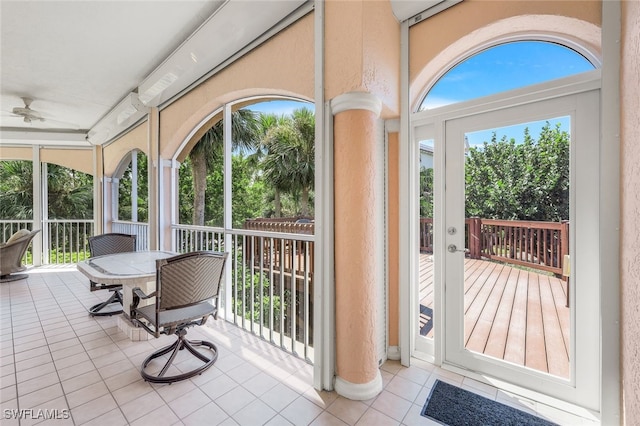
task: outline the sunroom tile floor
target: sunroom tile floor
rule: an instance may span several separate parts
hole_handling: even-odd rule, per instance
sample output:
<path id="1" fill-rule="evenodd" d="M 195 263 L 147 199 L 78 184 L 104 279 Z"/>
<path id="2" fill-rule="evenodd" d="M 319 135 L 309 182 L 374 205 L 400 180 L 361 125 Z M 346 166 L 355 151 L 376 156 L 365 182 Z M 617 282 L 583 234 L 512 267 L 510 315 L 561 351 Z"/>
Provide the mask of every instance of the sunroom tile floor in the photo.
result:
<path id="1" fill-rule="evenodd" d="M 418 360 L 409 369 L 392 360 L 381 366 L 384 389 L 377 397 L 367 401 L 351 401 L 331 392 L 318 392 L 312 388 L 313 367 L 223 320 L 211 321 L 204 327 L 190 328 L 189 337 L 210 339 L 218 346 L 220 355 L 215 365 L 199 377 L 170 385 L 153 385 L 142 381 L 138 369 L 143 359 L 152 351 L 170 341 L 170 337 L 134 343 L 118 330 L 114 317 L 88 317 L 86 308 L 105 298 L 105 293 L 88 291 L 88 280 L 73 267 L 43 268 L 30 269 L 28 279 L 0 285 L 0 374 L 2 425 L 54 424 L 59 425 L 251 425 L 399 425 L 436 424 L 419 415 L 435 379 L 441 379 L 564 425 L 586 425 L 594 422 L 546 405 L 523 399 Z M 55 415 L 68 418 L 44 420 L 46 413 Z M 186 367 L 188 360 L 183 360 L 176 367 Z M 22 412 L 23 419 L 16 419 L 17 412 Z"/>

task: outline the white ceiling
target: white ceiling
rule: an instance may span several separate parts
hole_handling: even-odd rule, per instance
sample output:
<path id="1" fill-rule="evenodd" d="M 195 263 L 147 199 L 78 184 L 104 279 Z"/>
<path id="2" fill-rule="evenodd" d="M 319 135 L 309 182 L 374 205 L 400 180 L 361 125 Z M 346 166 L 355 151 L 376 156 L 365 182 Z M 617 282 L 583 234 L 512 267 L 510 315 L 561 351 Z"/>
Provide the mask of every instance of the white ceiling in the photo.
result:
<path id="1" fill-rule="evenodd" d="M 31 142 L 46 139 L 62 139 L 61 143 L 77 140 L 76 144 L 85 144 L 84 139 L 88 132 L 122 100 L 171 72 L 173 62 L 186 55 L 192 60 L 190 67 L 166 93 L 160 93 L 154 100 L 144 99 L 147 106 L 162 102 L 234 54 L 303 4 L 305 0 L 178 0 L 102 1 L 0 0 L 0 115 L 1 145 L 21 140 Z M 12 114 L 13 107 L 24 107 L 22 97 L 33 98 L 31 107 L 46 120 L 25 123 L 23 118 Z M 217 37 L 195 44 L 199 32 L 201 37 Z M 63 135 L 51 138 L 52 131 Z"/>

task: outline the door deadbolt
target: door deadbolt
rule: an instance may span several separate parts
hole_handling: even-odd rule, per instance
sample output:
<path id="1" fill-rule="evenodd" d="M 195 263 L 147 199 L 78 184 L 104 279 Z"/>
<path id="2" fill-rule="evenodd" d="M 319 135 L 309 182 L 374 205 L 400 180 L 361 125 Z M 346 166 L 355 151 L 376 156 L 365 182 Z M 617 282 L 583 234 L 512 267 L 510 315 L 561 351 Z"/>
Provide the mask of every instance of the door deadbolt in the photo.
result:
<path id="1" fill-rule="evenodd" d="M 450 235 L 455 235 L 457 231 L 455 227 L 450 227 L 447 229 L 447 233 Z"/>

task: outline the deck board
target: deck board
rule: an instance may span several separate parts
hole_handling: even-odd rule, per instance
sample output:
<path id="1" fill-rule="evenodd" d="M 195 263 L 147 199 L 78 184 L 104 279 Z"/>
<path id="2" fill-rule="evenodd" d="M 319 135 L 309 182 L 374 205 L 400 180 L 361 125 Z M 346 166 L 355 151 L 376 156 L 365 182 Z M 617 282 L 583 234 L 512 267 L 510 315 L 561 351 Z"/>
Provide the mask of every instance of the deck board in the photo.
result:
<path id="1" fill-rule="evenodd" d="M 569 362 L 570 321 L 569 310 L 566 306 L 566 283 L 555 277 L 484 260 L 465 259 L 465 340 L 467 349 L 568 379 L 570 373 Z M 421 310 L 420 319 L 421 335 L 433 338 L 433 263 L 430 255 L 420 254 L 420 298 Z"/>

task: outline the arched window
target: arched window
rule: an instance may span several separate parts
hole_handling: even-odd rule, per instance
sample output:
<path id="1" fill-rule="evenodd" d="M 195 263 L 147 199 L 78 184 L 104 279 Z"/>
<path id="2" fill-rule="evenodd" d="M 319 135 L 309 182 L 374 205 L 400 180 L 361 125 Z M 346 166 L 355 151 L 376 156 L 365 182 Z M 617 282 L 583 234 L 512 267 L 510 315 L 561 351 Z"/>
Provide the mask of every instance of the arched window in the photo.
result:
<path id="1" fill-rule="evenodd" d="M 595 69 L 594 65 L 578 52 L 556 43 L 541 41 L 517 41 L 502 44 L 486 49 L 469 57 L 456 65 L 443 75 L 430 89 L 421 104 L 419 110 L 426 110 L 470 100 L 585 72 Z"/>

